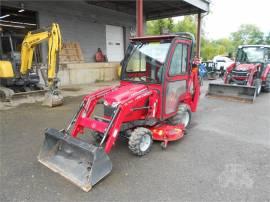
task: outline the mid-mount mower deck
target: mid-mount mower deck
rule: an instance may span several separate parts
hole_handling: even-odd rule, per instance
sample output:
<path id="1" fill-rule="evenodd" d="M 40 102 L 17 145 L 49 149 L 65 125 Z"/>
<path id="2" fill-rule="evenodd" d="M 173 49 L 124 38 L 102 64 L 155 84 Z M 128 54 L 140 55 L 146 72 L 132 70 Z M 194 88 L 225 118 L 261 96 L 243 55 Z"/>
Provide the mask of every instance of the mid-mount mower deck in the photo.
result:
<path id="1" fill-rule="evenodd" d="M 119 135 L 129 138 L 128 145 L 131 152 L 138 156 L 142 156 L 148 153 L 152 147 L 153 140 L 160 141 L 163 148 L 166 148 L 168 142 L 177 140 L 183 137 L 185 129 L 189 124 L 191 120 L 191 112 L 195 112 L 197 107 L 200 91 L 197 66 L 192 65 L 192 52 L 194 44 L 194 37 L 188 33 L 180 33 L 176 35 L 170 35 L 150 37 L 142 37 L 132 39 L 122 62 L 121 80 L 119 86 L 106 88 L 95 92 L 85 96 L 78 111 L 74 116 L 70 124 L 66 130 L 47 129 L 45 133 L 45 140 L 40 152 L 38 159 L 41 163 L 70 180 L 85 191 L 89 191 L 91 187 L 111 172 L 112 164 L 108 155 L 116 141 Z M 78 134 L 84 134 L 89 128 L 95 140 L 93 144 L 78 138 Z M 94 113 L 97 105 L 103 105 L 104 112 L 101 116 Z"/>

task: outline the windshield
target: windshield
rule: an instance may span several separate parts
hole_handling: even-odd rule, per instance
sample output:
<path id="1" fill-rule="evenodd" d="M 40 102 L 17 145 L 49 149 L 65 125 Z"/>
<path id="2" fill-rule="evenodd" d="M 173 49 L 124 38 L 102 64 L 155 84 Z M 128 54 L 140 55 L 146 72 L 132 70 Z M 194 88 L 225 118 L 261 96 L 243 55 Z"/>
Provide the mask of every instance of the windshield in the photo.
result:
<path id="1" fill-rule="evenodd" d="M 132 47 L 129 53 L 131 53 L 130 54 L 125 63 L 126 64 L 125 71 L 123 75 L 122 79 L 127 80 L 137 81 L 152 82 L 159 82 L 161 81 L 161 77 L 163 65 L 166 59 L 167 54 L 171 43 L 165 43 L 155 42 L 153 43 L 137 44 L 133 46 Z"/>
<path id="2" fill-rule="evenodd" d="M 256 62 L 263 63 L 263 62 L 268 59 L 266 58 L 267 54 L 265 54 L 267 49 L 263 47 L 245 47 L 238 49 L 237 57 L 236 61 L 241 63 L 245 62 L 248 63 L 252 63 Z"/>

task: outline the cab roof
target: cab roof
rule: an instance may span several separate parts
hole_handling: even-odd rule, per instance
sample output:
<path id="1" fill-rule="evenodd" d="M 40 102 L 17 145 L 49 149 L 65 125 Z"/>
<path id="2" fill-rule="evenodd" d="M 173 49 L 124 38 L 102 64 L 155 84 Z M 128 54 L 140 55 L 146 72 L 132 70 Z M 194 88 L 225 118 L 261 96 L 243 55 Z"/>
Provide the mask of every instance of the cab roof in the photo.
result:
<path id="1" fill-rule="evenodd" d="M 180 33 L 164 35 L 150 36 L 146 36 L 130 38 L 131 41 L 134 42 L 138 41 L 143 42 L 156 42 L 164 40 L 172 41 L 175 37 L 183 38 L 181 39 L 185 40 L 189 40 L 193 42 L 193 43 L 195 42 L 194 35 L 190 33 L 186 32 L 178 32 Z"/>
<path id="2" fill-rule="evenodd" d="M 130 40 L 135 42 L 138 41 L 152 42 L 156 41 L 165 40 L 171 40 L 179 35 L 158 35 L 156 36 L 146 36 L 138 37 L 130 38 Z"/>
<path id="3" fill-rule="evenodd" d="M 239 46 L 238 47 L 238 48 L 249 47 L 261 47 L 270 48 L 270 45 L 241 45 Z"/>

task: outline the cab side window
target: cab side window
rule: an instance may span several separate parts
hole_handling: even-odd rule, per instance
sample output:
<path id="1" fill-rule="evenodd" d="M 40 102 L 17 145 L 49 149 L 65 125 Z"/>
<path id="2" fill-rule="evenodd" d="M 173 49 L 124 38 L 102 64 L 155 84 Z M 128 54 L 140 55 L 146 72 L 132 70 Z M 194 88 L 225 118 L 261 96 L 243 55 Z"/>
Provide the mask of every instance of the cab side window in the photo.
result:
<path id="1" fill-rule="evenodd" d="M 169 76 L 172 76 L 184 74 L 187 72 L 187 68 L 188 52 L 188 46 L 184 44 L 177 44 L 175 48 L 174 53 L 172 57 L 169 72 Z"/>

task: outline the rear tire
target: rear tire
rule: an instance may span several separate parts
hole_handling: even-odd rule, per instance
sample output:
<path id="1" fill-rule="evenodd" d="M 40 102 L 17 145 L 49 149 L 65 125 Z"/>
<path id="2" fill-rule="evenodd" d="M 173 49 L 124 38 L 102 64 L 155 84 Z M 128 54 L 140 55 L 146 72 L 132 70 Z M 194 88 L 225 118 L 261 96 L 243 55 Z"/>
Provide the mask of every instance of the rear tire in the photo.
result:
<path id="1" fill-rule="evenodd" d="M 186 127 L 184 128 L 188 128 L 190 124 L 191 120 L 191 112 L 189 108 L 186 104 L 180 104 L 178 108 L 178 110 L 175 116 L 172 117 L 168 119 L 169 124 L 174 125 L 182 124 Z"/>
<path id="2" fill-rule="evenodd" d="M 266 92 L 269 93 L 270 91 L 270 73 L 269 71 L 266 77 L 265 85 L 263 89 L 265 93 Z"/>
<path id="3" fill-rule="evenodd" d="M 256 88 L 256 95 L 258 96 L 261 92 L 262 87 L 262 83 L 261 79 L 255 79 L 254 84 L 254 85 Z"/>
<path id="4" fill-rule="evenodd" d="M 152 144 L 153 142 L 152 138 L 152 134 L 150 130 L 146 128 L 140 127 L 139 127 L 132 131 L 128 143 L 130 151 L 134 154 L 138 156 L 142 156 L 148 153 L 151 149 Z"/>

